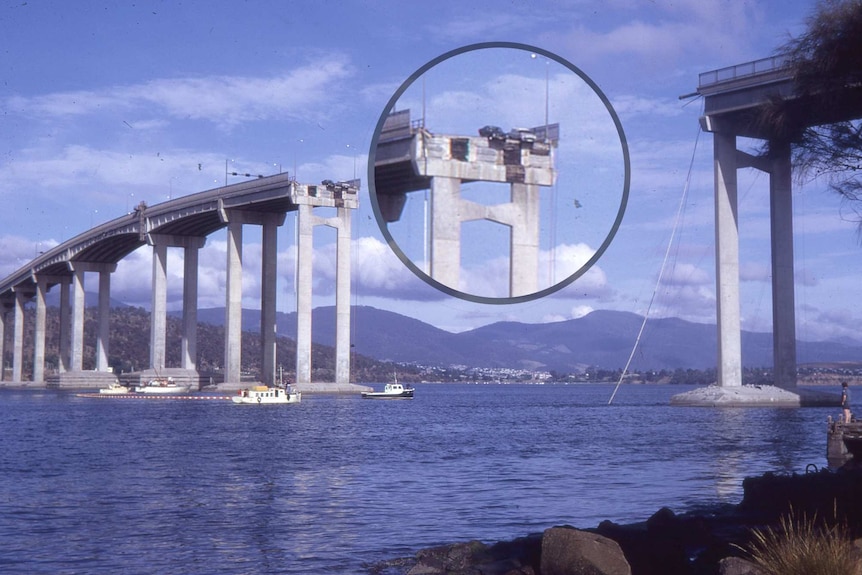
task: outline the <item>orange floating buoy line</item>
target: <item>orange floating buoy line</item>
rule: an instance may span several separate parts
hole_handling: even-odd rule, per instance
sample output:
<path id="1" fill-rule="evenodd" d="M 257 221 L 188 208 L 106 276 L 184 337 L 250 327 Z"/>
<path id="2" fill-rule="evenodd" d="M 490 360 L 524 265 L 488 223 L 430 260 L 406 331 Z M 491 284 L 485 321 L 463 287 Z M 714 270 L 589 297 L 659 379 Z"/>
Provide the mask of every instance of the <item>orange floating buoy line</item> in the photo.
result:
<path id="1" fill-rule="evenodd" d="M 222 401 L 231 399 L 231 396 L 195 395 L 152 395 L 132 393 L 124 394 L 111 394 L 89 393 L 76 393 L 75 397 L 109 399 L 127 399 L 150 400 L 193 400 L 200 401 L 217 400 Z"/>

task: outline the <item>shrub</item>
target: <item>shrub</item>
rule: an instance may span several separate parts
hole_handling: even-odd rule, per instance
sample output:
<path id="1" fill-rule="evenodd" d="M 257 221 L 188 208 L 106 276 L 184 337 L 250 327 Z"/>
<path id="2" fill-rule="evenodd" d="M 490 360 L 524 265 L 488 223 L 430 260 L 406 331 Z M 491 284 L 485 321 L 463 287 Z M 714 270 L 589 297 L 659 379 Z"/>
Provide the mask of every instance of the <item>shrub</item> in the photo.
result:
<path id="1" fill-rule="evenodd" d="M 816 517 L 809 518 L 804 514 L 798 518 L 792 510 L 786 515 L 782 516 L 776 528 L 752 529 L 752 539 L 745 551 L 750 559 L 764 575 L 862 575 L 862 565 L 846 527 L 840 524 L 830 525 L 823 521 L 818 521 Z"/>

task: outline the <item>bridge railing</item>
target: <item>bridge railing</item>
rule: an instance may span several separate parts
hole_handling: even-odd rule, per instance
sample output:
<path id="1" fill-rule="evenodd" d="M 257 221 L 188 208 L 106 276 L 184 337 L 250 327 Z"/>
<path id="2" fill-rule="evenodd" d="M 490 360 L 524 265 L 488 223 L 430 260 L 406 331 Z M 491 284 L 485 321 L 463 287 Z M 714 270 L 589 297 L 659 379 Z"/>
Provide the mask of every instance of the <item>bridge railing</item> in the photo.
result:
<path id="1" fill-rule="evenodd" d="M 706 72 L 699 74 L 699 88 L 723 82 L 745 78 L 778 71 L 789 67 L 789 56 L 785 54 L 775 55 L 774 56 Z"/>

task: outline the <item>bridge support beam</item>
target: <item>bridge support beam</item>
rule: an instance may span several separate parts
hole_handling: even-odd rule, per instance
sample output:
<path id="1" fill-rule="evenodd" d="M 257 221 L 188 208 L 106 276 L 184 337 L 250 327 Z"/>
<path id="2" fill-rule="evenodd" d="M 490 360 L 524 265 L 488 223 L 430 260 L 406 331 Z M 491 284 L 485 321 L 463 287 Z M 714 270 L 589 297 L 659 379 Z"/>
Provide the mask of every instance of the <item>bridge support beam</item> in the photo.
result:
<path id="1" fill-rule="evenodd" d="M 797 368 L 795 316 L 794 261 L 792 199 L 792 177 L 790 145 L 773 146 L 773 156 L 771 160 L 770 183 L 770 207 L 772 252 L 773 336 L 775 385 L 784 389 L 793 390 L 797 388 Z"/>
<path id="2" fill-rule="evenodd" d="M 336 383 L 350 383 L 350 295 L 351 289 L 350 279 L 351 271 L 351 223 L 350 208 L 338 208 L 338 215 L 336 269 Z"/>
<path id="3" fill-rule="evenodd" d="M 278 251 L 277 236 L 278 227 L 284 222 L 284 215 L 269 213 L 264 215 L 262 226 L 261 283 L 261 314 L 260 323 L 261 345 L 261 382 L 270 386 L 276 384 L 276 341 L 277 333 L 276 322 L 277 300 L 277 255 Z"/>
<path id="4" fill-rule="evenodd" d="M 0 381 L 6 381 L 6 334 L 8 330 L 8 311 L 11 304 L 6 301 L 0 301 Z"/>
<path id="5" fill-rule="evenodd" d="M 72 326 L 71 319 L 70 295 L 71 285 L 71 277 L 63 277 L 60 283 L 60 298 L 59 341 L 60 355 L 58 368 L 58 372 L 63 373 L 71 369 L 70 357 L 71 349 L 71 339 L 70 335 Z"/>
<path id="6" fill-rule="evenodd" d="M 715 212 L 716 270 L 718 348 L 717 375 L 719 385 L 725 387 L 742 386 L 741 334 L 739 284 L 739 245 L 737 193 L 737 152 L 735 135 L 716 132 L 714 138 Z"/>
<path id="7" fill-rule="evenodd" d="M 512 200 L 510 204 L 512 214 L 505 220 L 500 220 L 511 227 L 510 268 L 510 295 L 514 297 L 538 292 L 539 244 L 540 220 L 540 203 L 539 186 L 533 184 L 513 183 L 511 187 Z"/>
<path id="8" fill-rule="evenodd" d="M 241 382 L 242 281 L 242 221 L 231 212 L 231 218 L 227 230 L 226 286 L 225 321 L 225 349 L 224 370 L 225 382 L 236 383 Z"/>
<path id="9" fill-rule="evenodd" d="M 85 288 L 84 284 L 85 272 L 82 267 L 74 267 L 72 278 L 72 299 L 71 303 L 72 323 L 70 334 L 70 371 L 77 372 L 83 370 L 83 349 L 85 298 Z"/>
<path id="10" fill-rule="evenodd" d="M 167 267 L 167 243 L 155 241 L 153 248 L 152 271 L 150 359 L 150 368 L 159 373 L 165 369 L 166 341 Z"/>
<path id="11" fill-rule="evenodd" d="M 459 290 L 460 273 L 461 227 L 463 221 L 460 211 L 462 204 L 460 193 L 460 179 L 439 176 L 431 178 L 431 224 L 430 275 L 437 281 L 455 290 Z"/>
<path id="12" fill-rule="evenodd" d="M 37 278 L 36 289 L 34 337 L 33 383 L 44 383 L 45 377 L 46 325 L 47 309 L 46 299 L 49 286 L 48 281 L 43 278 Z"/>
<path id="13" fill-rule="evenodd" d="M 110 297 L 111 273 L 102 269 L 99 273 L 99 290 L 98 294 L 99 302 L 99 325 L 96 342 L 96 370 L 105 372 L 109 371 L 110 310 Z"/>
<path id="14" fill-rule="evenodd" d="M 198 278 L 199 252 L 200 246 L 184 246 L 183 323 L 183 329 L 181 347 L 181 367 L 187 370 L 196 371 L 197 367 L 196 361 L 197 357 L 197 338 Z M 202 238 L 201 245 L 205 242 Z"/>
<path id="15" fill-rule="evenodd" d="M 30 295 L 16 289 L 15 294 L 14 319 L 13 348 L 13 367 L 12 380 L 16 382 L 21 382 L 23 373 L 23 348 L 24 326 L 24 306 Z"/>
<path id="16" fill-rule="evenodd" d="M 296 384 L 311 383 L 311 369 L 312 297 L 313 293 L 312 284 L 313 268 L 312 264 L 313 250 L 313 228 L 320 223 L 314 214 L 310 205 L 300 205 L 298 210 L 297 219 L 298 233 L 296 285 L 297 334 Z"/>

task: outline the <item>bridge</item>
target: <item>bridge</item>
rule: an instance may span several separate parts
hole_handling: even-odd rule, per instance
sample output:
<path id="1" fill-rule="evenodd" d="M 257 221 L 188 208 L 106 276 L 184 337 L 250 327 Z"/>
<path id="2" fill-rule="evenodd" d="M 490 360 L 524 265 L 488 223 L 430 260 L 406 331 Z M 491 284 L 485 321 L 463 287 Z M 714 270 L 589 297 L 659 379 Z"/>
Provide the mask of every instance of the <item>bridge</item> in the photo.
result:
<path id="1" fill-rule="evenodd" d="M 409 109 L 390 114 L 384 121 L 374 156 L 375 183 L 373 198 L 379 219 L 386 225 L 400 218 L 408 192 L 430 189 L 430 277 L 453 290 L 459 291 L 461 255 L 461 226 L 466 221 L 489 220 L 510 227 L 510 268 L 509 297 L 525 296 L 539 291 L 538 281 L 540 216 L 539 195 L 540 186 L 553 186 L 555 181 L 554 152 L 559 136 L 559 126 L 555 124 L 529 129 L 514 129 L 507 133 L 498 127 L 486 126 L 475 136 L 436 134 L 426 130 L 423 121 L 411 121 Z M 478 181 L 508 184 L 504 196 L 508 201 L 488 206 L 461 198 L 461 183 Z"/>
<path id="2" fill-rule="evenodd" d="M 739 287 L 739 242 L 737 192 L 737 169 L 754 168 L 769 174 L 774 364 L 775 385 L 785 390 L 797 391 L 792 201 L 791 139 L 762 118 L 765 109 L 779 100 L 799 121 L 796 126 L 809 127 L 862 117 L 862 102 L 858 86 L 831 87 L 818 94 L 801 96 L 797 93 L 792 70 L 786 57 L 778 55 L 700 74 L 697 91 L 690 96 L 703 96 L 704 111 L 700 120 L 703 130 L 713 133 L 715 188 L 715 233 L 718 345 L 718 384 L 725 388 L 740 388 L 742 380 L 741 341 Z M 756 156 L 737 149 L 738 136 L 768 141 L 768 154 Z"/>
<path id="3" fill-rule="evenodd" d="M 297 276 L 297 338 L 296 383 L 311 383 L 311 320 L 313 228 L 322 225 L 337 229 L 336 330 L 336 383 L 349 384 L 350 263 L 351 211 L 357 207 L 359 181 L 340 182 L 326 181 L 319 185 L 301 184 L 283 173 L 185 196 L 155 205 L 139 204 L 133 212 L 95 227 L 43 253 L 0 282 L 0 342 L 7 342 L 5 335 L 12 326 L 12 381 L 22 382 L 25 304 L 35 299 L 34 349 L 32 382 L 45 383 L 46 295 L 53 287 L 60 285 L 60 362 L 56 384 L 104 380 L 109 372 L 108 359 L 110 299 L 110 280 L 118 262 L 145 244 L 153 247 L 150 369 L 159 374 L 165 370 L 167 298 L 167 248 L 174 247 L 184 249 L 181 369 L 189 380 L 196 378 L 197 336 L 198 253 L 211 233 L 226 228 L 227 235 L 224 368 L 226 384 L 239 383 L 241 359 L 242 233 L 244 224 L 262 227 L 261 312 L 260 332 L 262 340 L 261 383 L 272 384 L 275 380 L 277 228 L 282 225 L 288 212 L 297 211 L 298 241 Z M 98 321 L 95 371 L 83 371 L 84 333 L 84 274 L 98 273 Z M 331 217 L 321 217 L 315 208 L 330 208 Z"/>

